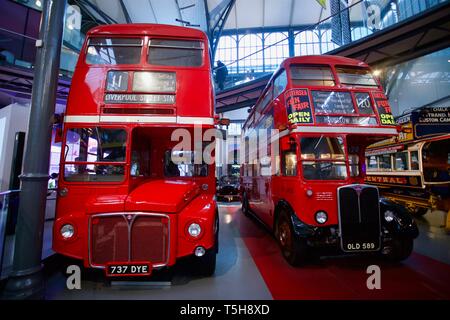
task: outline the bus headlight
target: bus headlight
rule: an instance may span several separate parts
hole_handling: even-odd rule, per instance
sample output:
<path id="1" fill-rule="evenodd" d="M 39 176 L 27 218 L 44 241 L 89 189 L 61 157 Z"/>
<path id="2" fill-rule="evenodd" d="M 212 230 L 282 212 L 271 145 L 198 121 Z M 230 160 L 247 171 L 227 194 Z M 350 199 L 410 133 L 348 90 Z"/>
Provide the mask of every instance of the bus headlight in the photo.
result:
<path id="1" fill-rule="evenodd" d="M 317 211 L 315 215 L 315 221 L 316 219 L 317 223 L 322 224 L 326 223 L 328 219 L 327 213 L 324 211 Z"/>
<path id="2" fill-rule="evenodd" d="M 206 252 L 205 248 L 201 246 L 198 247 L 197 246 L 194 252 L 195 256 L 200 257 L 204 256 Z"/>
<path id="3" fill-rule="evenodd" d="M 75 232 L 75 231 L 74 227 L 70 224 L 66 224 L 62 226 L 60 230 L 61 237 L 67 240 L 70 239 L 74 236 Z"/>
<path id="4" fill-rule="evenodd" d="M 188 228 L 188 232 L 191 237 L 196 238 L 200 236 L 202 230 L 199 224 L 197 223 L 191 223 Z"/>
<path id="5" fill-rule="evenodd" d="M 384 217 L 387 222 L 392 222 L 394 219 L 394 214 L 391 210 L 387 210 L 386 212 L 385 210 Z"/>

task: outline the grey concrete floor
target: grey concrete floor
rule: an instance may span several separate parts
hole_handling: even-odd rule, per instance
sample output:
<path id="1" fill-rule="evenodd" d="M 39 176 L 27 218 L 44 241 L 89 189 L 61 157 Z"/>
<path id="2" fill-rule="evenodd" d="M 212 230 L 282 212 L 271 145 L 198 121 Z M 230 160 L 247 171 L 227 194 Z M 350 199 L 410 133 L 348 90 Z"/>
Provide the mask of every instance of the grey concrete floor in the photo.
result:
<path id="1" fill-rule="evenodd" d="M 236 203 L 220 206 L 220 251 L 217 257 L 217 268 L 214 276 L 207 278 L 192 277 L 188 270 L 180 269 L 174 271 L 171 285 L 152 284 L 116 285 L 110 285 L 100 282 L 86 280 L 82 281 L 82 290 L 67 290 L 65 284 L 66 280 L 62 273 L 55 274 L 47 282 L 46 299 L 116 299 L 120 300 L 129 299 L 135 300 L 148 299 L 183 299 L 190 300 L 237 299 L 242 300 L 251 299 L 266 300 L 272 297 L 238 232 L 231 223 L 233 218 L 224 207 L 233 207 L 233 211 L 239 210 L 240 204 Z"/>
<path id="2" fill-rule="evenodd" d="M 3 260 L 3 268 L 0 276 L 0 280 L 4 280 L 8 275 L 11 271 L 13 263 L 13 258 L 15 239 L 15 235 L 11 235 L 6 237 L 5 244 L 5 252 Z M 42 259 L 46 259 L 54 254 L 54 252 L 52 249 L 52 238 L 53 220 L 45 221 L 44 228 L 44 233 L 42 253 Z"/>
<path id="3" fill-rule="evenodd" d="M 204 278 L 192 276 L 189 269 L 182 263 L 175 269 L 170 277 L 164 277 L 161 281 L 157 279 L 153 283 L 143 282 L 111 284 L 103 281 L 103 276 L 97 277 L 88 277 L 82 281 L 82 290 L 67 290 L 66 285 L 66 275 L 61 271 L 52 273 L 48 278 L 46 292 L 46 299 L 76 299 L 87 300 L 100 299 L 135 300 L 158 299 L 184 299 L 188 300 L 207 299 L 253 299 L 257 300 L 272 299 L 270 292 L 241 237 L 240 233 L 234 220 L 240 213 L 240 203 L 220 204 L 220 251 L 217 257 L 217 268 L 214 277 Z M 450 235 L 445 230 L 446 212 L 434 211 L 416 219 L 420 232 L 419 238 L 415 242 L 415 252 L 421 254 L 450 265 Z M 43 258 L 51 255 L 51 221 L 45 225 Z M 11 262 L 11 255 L 7 260 Z"/>
<path id="4" fill-rule="evenodd" d="M 446 213 L 442 211 L 429 211 L 428 213 L 421 217 L 415 219 L 418 225 L 420 231 L 418 239 L 416 239 L 414 249 L 417 252 L 439 261 L 450 264 L 450 234 L 445 229 L 446 217 Z"/>

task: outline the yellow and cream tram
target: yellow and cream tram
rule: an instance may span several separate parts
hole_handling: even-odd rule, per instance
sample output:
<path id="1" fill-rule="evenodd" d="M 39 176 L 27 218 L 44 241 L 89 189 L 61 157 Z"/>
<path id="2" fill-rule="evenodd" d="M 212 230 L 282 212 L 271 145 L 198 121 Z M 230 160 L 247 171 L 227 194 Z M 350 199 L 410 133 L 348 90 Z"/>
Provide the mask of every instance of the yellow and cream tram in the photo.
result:
<path id="1" fill-rule="evenodd" d="M 432 108 L 420 108 L 398 118 L 397 122 L 402 128 L 401 133 L 395 137 L 375 144 L 367 148 L 366 154 L 367 182 L 378 186 L 382 195 L 387 198 L 405 206 L 418 215 L 423 215 L 430 209 L 436 209 L 446 211 L 450 210 L 450 107 L 436 107 Z"/>

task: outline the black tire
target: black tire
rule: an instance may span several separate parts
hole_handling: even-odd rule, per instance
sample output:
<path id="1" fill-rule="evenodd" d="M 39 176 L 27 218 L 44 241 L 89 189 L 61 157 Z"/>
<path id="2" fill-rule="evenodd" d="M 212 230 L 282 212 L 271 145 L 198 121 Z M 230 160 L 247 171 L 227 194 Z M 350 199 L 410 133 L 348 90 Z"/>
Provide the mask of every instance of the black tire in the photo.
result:
<path id="1" fill-rule="evenodd" d="M 250 210 L 248 201 L 247 196 L 247 195 L 244 191 L 242 198 L 242 205 L 241 209 L 243 213 L 245 216 L 249 216 L 250 214 Z"/>
<path id="2" fill-rule="evenodd" d="M 216 266 L 216 257 L 218 253 L 219 249 L 219 230 L 220 226 L 218 212 L 215 219 L 215 232 L 216 230 L 215 239 L 215 243 L 214 247 L 208 250 L 203 257 L 192 257 L 195 261 L 195 268 L 197 275 L 201 276 L 208 277 L 212 276 L 215 272 Z"/>
<path id="3" fill-rule="evenodd" d="M 196 267 L 195 269 L 197 274 L 201 276 L 208 277 L 212 276 L 215 272 L 216 266 L 216 253 L 217 249 L 215 248 L 211 248 L 213 249 L 208 250 L 203 257 L 193 257 L 196 261 Z"/>
<path id="4" fill-rule="evenodd" d="M 386 256 L 389 261 L 395 262 L 399 262 L 404 260 L 408 258 L 411 254 L 413 250 L 414 244 L 414 243 L 413 239 L 409 238 L 395 238 L 392 242 L 392 246 L 391 250 Z"/>
<path id="5" fill-rule="evenodd" d="M 428 212 L 428 208 L 418 207 L 416 207 L 413 212 L 414 215 L 417 216 L 423 216 Z"/>
<path id="6" fill-rule="evenodd" d="M 279 214 L 276 222 L 275 235 L 277 241 L 280 247 L 281 252 L 286 261 L 291 265 L 297 267 L 305 264 L 309 259 L 308 247 L 305 239 L 298 239 L 295 234 L 290 216 L 292 213 L 285 209 L 282 209 Z"/>

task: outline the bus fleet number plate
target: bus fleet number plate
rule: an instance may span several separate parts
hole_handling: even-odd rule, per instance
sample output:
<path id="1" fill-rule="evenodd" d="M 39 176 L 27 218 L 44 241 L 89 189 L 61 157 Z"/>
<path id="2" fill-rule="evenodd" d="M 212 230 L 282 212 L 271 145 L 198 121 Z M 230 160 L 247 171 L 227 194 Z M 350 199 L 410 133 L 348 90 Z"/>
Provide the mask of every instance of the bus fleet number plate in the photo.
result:
<path id="1" fill-rule="evenodd" d="M 115 264 L 108 264 L 106 270 L 106 275 L 109 276 L 147 276 L 151 274 L 152 268 L 148 263 L 133 263 L 129 264 L 125 263 Z"/>

